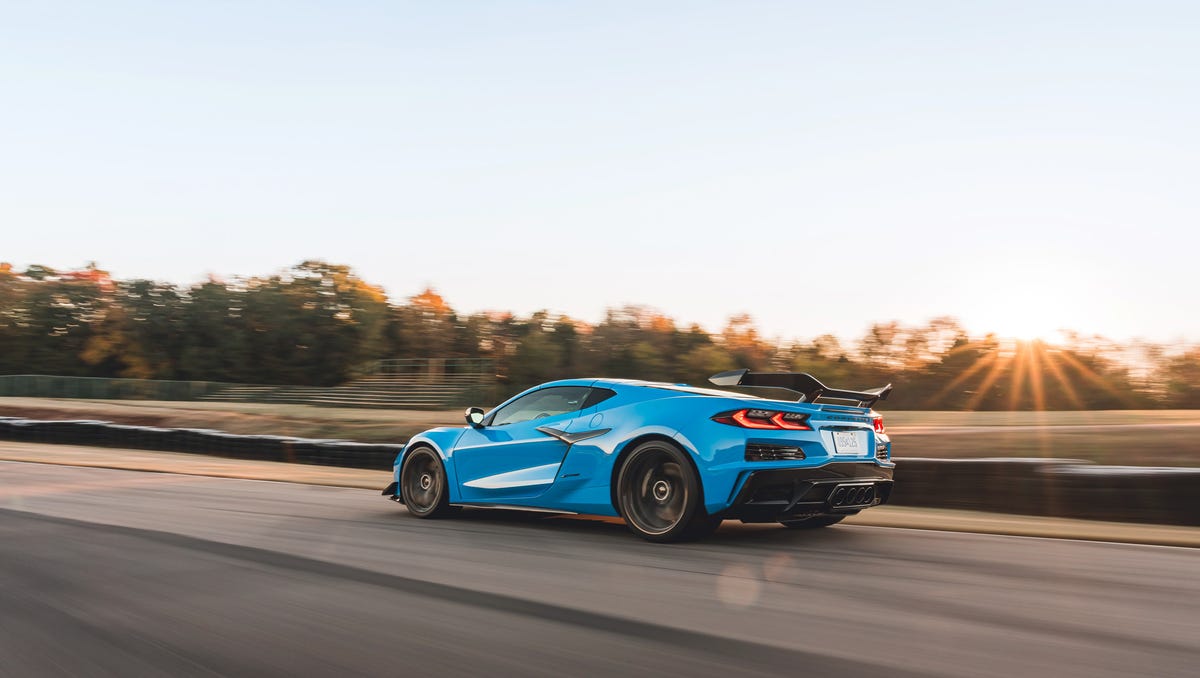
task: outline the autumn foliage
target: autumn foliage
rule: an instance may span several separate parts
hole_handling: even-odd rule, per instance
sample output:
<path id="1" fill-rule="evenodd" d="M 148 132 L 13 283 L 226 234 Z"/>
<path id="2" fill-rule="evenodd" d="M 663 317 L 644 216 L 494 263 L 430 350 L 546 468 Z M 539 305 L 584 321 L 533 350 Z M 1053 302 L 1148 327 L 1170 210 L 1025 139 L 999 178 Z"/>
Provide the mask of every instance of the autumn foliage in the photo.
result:
<path id="1" fill-rule="evenodd" d="M 994 336 L 971 337 L 952 318 L 938 318 L 919 326 L 879 322 L 855 342 L 820 333 L 820 318 L 812 319 L 813 339 L 781 339 L 762 336 L 748 315 L 735 315 L 715 334 L 639 305 L 613 308 L 596 324 L 543 311 L 521 318 L 505 311 L 460 315 L 432 289 L 396 303 L 345 266 L 310 260 L 272 276 L 206 281 L 186 287 L 147 280 L 115 280 L 96 266 L 66 273 L 35 265 L 22 272 L 0 263 L 0 374 L 42 374 L 279 384 L 333 385 L 350 379 L 363 365 L 382 358 L 492 358 L 501 388 L 507 392 L 550 379 L 583 376 L 611 376 L 701 384 L 711 374 L 736 367 L 810 372 L 832 385 L 858 389 L 892 382 L 898 386 L 889 407 L 900 409 L 1111 409 L 1161 407 L 1200 408 L 1200 347 L 1166 347 L 1143 343 L 1124 345 L 1093 337 L 1068 336 L 1062 344 L 1008 342 Z"/>

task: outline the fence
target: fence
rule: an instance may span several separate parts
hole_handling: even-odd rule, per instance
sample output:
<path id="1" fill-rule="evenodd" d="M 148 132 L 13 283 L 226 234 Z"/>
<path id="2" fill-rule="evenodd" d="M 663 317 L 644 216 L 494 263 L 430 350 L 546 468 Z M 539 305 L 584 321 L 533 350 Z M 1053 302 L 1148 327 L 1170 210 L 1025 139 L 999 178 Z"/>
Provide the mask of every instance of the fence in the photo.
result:
<path id="1" fill-rule="evenodd" d="M 39 375 L 0 375 L 0 397 L 21 397 L 187 401 L 202 400 L 319 405 L 323 406 L 434 409 L 491 402 L 494 397 L 495 366 L 493 360 L 468 358 L 382 359 L 362 366 L 356 372 L 357 377 L 348 383 L 332 387 L 238 384 L 204 381 L 184 381 L 124 379 Z"/>
<path id="2" fill-rule="evenodd" d="M 434 383 L 443 381 L 489 383 L 495 378 L 495 361 L 487 358 L 414 358 L 412 359 L 385 359 L 366 364 L 356 370 L 356 376 L 362 378 L 371 376 L 402 379 L 406 378 Z"/>
<path id="3" fill-rule="evenodd" d="M 0 397 L 31 397 L 54 398 L 163 400 L 180 401 L 197 400 L 234 385 L 225 383 L 202 381 L 184 381 L 124 379 L 40 375 L 0 375 Z"/>

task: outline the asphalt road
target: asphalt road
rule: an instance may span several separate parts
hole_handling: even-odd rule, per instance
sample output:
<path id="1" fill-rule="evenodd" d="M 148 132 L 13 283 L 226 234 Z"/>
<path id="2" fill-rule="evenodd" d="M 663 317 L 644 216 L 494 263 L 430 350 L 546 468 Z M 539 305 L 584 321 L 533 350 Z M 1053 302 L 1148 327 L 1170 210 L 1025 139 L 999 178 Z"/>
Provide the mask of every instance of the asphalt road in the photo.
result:
<path id="1" fill-rule="evenodd" d="M 1200 668 L 1200 550 L 847 526 L 807 533 L 727 523 L 710 541 L 663 547 L 636 540 L 619 524 L 475 510 L 450 521 L 418 521 L 372 491 L 0 461 L 0 676 L 616 675 L 991 676 L 1195 676 Z"/>

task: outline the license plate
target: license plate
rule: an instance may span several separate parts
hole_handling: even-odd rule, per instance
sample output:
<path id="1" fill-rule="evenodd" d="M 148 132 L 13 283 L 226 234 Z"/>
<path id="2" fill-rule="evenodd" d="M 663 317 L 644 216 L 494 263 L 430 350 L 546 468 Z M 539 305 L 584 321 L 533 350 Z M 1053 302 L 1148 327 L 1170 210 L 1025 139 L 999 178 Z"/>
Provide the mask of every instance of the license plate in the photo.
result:
<path id="1" fill-rule="evenodd" d="M 865 436 L 862 432 L 854 431 L 833 431 L 835 452 L 838 454 L 849 455 L 864 455 L 867 453 Z"/>

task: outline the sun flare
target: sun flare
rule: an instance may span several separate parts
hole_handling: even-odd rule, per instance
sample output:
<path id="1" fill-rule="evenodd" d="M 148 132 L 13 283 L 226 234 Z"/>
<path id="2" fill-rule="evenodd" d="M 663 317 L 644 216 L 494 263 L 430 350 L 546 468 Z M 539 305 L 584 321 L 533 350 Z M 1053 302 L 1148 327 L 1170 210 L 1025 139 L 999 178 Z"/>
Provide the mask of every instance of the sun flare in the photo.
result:
<path id="1" fill-rule="evenodd" d="M 1000 302 L 983 306 L 978 309 L 981 320 L 986 320 L 986 327 L 996 336 L 1003 339 L 1025 342 L 1040 341 L 1055 343 L 1062 338 L 1062 319 L 1051 304 L 1046 304 L 1035 298 L 1007 298 Z"/>

